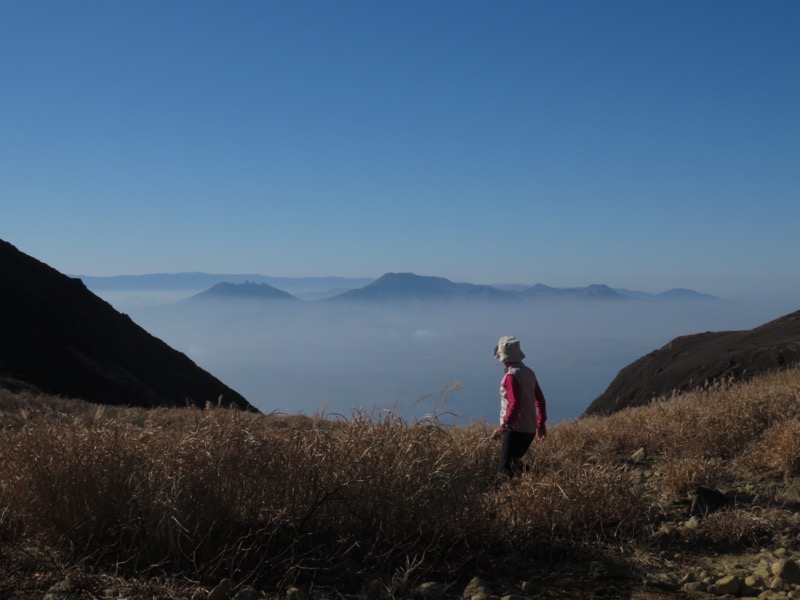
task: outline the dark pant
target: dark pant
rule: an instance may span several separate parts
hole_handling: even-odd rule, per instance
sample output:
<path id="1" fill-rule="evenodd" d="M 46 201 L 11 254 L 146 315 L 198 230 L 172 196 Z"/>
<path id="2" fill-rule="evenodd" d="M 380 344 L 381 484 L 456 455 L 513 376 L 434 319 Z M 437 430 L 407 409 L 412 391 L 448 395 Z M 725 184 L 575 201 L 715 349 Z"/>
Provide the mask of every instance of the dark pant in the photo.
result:
<path id="1" fill-rule="evenodd" d="M 522 458 L 529 448 L 535 436 L 533 434 L 514 431 L 507 431 L 502 434 L 502 442 L 499 459 L 498 472 L 505 475 L 512 477 L 520 475 L 523 469 Z"/>

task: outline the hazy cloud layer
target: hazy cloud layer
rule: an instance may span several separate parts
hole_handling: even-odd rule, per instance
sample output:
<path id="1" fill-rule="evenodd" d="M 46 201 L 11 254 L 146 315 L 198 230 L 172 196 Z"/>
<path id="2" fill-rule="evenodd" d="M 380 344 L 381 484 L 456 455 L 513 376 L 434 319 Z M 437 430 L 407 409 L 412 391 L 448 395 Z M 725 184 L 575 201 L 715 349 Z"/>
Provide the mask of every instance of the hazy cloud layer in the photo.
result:
<path id="1" fill-rule="evenodd" d="M 444 409 L 458 416 L 461 423 L 484 418 L 493 422 L 497 417 L 497 388 L 503 371 L 491 354 L 498 337 L 511 334 L 520 337 L 529 365 L 535 369 L 547 397 L 551 422 L 577 417 L 607 386 L 622 367 L 677 336 L 709 330 L 750 328 L 777 316 L 727 303 L 582 303 L 564 306 L 537 302 L 514 311 L 505 306 L 397 308 L 306 303 L 291 306 L 269 302 L 200 303 L 182 302 L 156 306 L 139 305 L 117 306 L 150 332 L 191 357 L 194 361 L 238 391 L 263 412 L 310 413 L 322 410 L 350 417 L 354 409 L 388 408 L 399 411 L 407 420 L 421 417 L 433 410 L 444 386 L 460 381 L 462 386 L 447 399 Z"/>

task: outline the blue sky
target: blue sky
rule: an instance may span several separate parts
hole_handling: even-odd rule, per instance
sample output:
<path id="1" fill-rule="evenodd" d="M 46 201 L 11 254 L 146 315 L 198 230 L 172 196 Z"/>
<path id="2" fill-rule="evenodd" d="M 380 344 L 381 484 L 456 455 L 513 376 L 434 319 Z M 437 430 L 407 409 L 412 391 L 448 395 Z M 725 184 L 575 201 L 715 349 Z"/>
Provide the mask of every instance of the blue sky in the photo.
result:
<path id="1" fill-rule="evenodd" d="M 11 0 L 0 3 L 0 238 L 67 274 L 102 275 L 195 271 L 293 276 L 331 275 L 376 277 L 385 272 L 406 271 L 477 283 L 512 282 L 573 286 L 597 283 L 656 292 L 683 286 L 731 298 L 757 295 L 800 303 L 800 8 L 797 1 L 424 1 L 219 1 L 53 2 Z"/>

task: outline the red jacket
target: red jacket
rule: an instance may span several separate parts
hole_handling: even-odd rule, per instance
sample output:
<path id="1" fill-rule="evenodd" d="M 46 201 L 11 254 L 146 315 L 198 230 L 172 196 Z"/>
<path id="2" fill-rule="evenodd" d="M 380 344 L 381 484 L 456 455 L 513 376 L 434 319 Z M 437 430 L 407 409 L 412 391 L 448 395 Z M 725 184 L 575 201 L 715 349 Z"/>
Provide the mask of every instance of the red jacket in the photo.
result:
<path id="1" fill-rule="evenodd" d="M 547 418 L 545 398 L 533 370 L 522 363 L 518 362 L 509 364 L 500 386 L 500 422 L 508 424 L 509 429 L 534 434 L 545 423 Z"/>

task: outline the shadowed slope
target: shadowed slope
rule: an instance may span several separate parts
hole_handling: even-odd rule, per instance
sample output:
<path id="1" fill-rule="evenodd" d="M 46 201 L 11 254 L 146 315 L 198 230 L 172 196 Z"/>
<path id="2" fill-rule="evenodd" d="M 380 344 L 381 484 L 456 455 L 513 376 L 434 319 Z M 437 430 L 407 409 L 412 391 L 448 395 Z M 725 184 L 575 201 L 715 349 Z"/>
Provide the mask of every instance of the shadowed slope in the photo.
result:
<path id="1" fill-rule="evenodd" d="M 215 403 L 221 395 L 225 404 L 249 410 L 255 410 L 242 396 L 199 367 L 185 355 L 173 349 L 138 326 L 126 315 L 120 314 L 107 303 L 88 291 L 80 280 L 68 277 L 0 240 L 0 375 L 0 386 L 14 388 L 33 387 L 47 393 L 75 397 L 98 403 L 150 407 L 195 405 L 202 406 L 208 401 Z"/>

